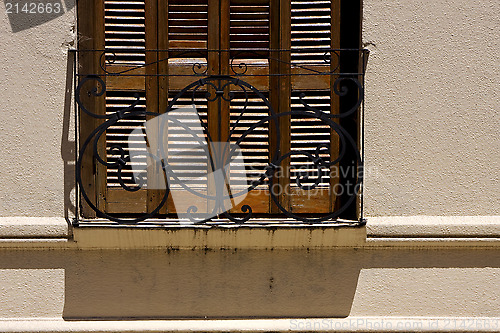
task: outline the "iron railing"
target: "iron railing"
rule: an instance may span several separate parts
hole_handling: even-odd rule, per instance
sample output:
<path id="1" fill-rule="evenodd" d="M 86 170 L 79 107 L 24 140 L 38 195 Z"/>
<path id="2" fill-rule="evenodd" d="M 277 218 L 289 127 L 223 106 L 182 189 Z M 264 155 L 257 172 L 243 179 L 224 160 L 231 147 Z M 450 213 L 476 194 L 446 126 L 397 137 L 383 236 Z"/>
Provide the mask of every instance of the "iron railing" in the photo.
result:
<path id="1" fill-rule="evenodd" d="M 74 51 L 75 60 L 91 54 L 100 64 L 90 71 L 80 66 L 75 76 L 75 101 L 79 111 L 75 116 L 76 126 L 76 166 L 77 200 L 84 200 L 95 212 L 97 217 L 123 224 L 135 224 L 153 219 L 159 221 L 159 212 L 164 207 L 171 192 L 167 185 L 156 208 L 139 215 L 127 216 L 109 213 L 99 208 L 86 192 L 83 184 L 82 165 L 100 165 L 117 170 L 117 182 L 124 191 L 134 192 L 146 186 L 146 182 L 138 175 L 133 182 L 122 174 L 132 159 L 130 152 L 120 146 L 107 147 L 117 158 L 111 161 L 106 159 L 99 147 L 109 129 L 126 119 L 147 118 L 168 114 L 177 108 L 176 101 L 185 98 L 199 98 L 200 94 L 208 102 L 232 102 L 237 92 L 245 97 L 244 106 L 229 130 L 227 153 L 210 154 L 211 147 L 205 149 L 212 170 L 223 169 L 236 153 L 234 146 L 243 143 L 260 126 L 268 126 L 271 144 L 267 164 L 242 192 L 246 193 L 267 186 L 272 201 L 289 224 L 337 223 L 355 225 L 363 225 L 361 188 L 363 181 L 363 133 L 364 70 L 368 51 L 359 49 L 331 49 L 297 50 L 242 49 L 232 50 L 80 50 Z M 316 214 L 298 214 L 283 206 L 278 196 L 269 188 L 275 181 L 275 173 L 284 160 L 300 155 L 309 162 L 308 171 L 299 173 L 294 182 L 299 189 L 306 191 L 314 190 L 324 181 L 325 169 L 342 164 L 346 158 L 355 168 L 354 186 L 356 190 L 347 195 L 343 194 L 343 201 L 328 213 Z M 125 79 L 135 77 L 167 77 L 171 80 L 177 77 L 190 82 L 170 98 L 164 113 L 137 107 L 141 100 L 135 91 L 130 91 L 133 102 L 112 112 L 93 109 L 92 98 L 97 98 L 107 93 L 106 79 Z M 260 77 L 268 81 L 299 77 L 313 81 L 323 77 L 331 78 L 330 88 L 340 99 L 340 113 L 331 113 L 307 102 L 307 88 L 300 93 L 297 100 L 301 107 L 297 110 L 275 110 L 268 94 L 249 83 Z M 248 205 L 241 206 L 241 214 L 230 213 L 223 203 L 239 195 L 223 189 L 225 185 L 215 185 L 213 194 L 196 193 L 182 184 L 173 167 L 168 162 L 168 156 L 159 156 L 148 152 L 148 156 L 164 174 L 165 180 L 174 179 L 185 189 L 204 199 L 213 200 L 213 215 L 207 218 L 197 218 L 195 206 L 188 208 L 187 217 L 188 223 L 200 225 L 209 224 L 215 219 L 225 218 L 227 222 L 243 225 L 254 224 L 252 207 Z M 330 151 L 330 145 L 320 144 L 313 150 L 297 150 L 284 152 L 280 145 L 282 117 L 298 117 L 316 120 L 327 126 L 338 138 L 339 152 Z M 245 112 L 249 94 L 258 97 L 267 114 L 255 120 L 243 131 L 235 132 L 235 127 Z M 168 63 L 169 59 L 189 59 L 189 71 L 165 74 L 160 71 L 149 71 L 144 69 Z M 79 135 L 80 119 L 83 114 L 96 120 L 96 125 L 86 138 Z M 228 61 L 223 73 L 212 74 L 207 63 L 214 53 L 220 58 Z M 358 218 L 340 220 L 339 216 L 358 199 Z M 135 54 L 139 60 L 132 65 L 119 66 L 123 54 Z M 156 54 L 156 60 L 148 62 L 139 59 L 149 52 Z M 268 65 L 268 72 L 252 71 L 260 62 Z M 202 123 L 207 142 L 213 142 L 206 123 Z M 84 221 L 77 211 L 75 224 Z M 355 129 L 344 127 L 348 123 L 356 123 Z M 83 163 L 86 158 L 92 159 L 92 163 Z"/>

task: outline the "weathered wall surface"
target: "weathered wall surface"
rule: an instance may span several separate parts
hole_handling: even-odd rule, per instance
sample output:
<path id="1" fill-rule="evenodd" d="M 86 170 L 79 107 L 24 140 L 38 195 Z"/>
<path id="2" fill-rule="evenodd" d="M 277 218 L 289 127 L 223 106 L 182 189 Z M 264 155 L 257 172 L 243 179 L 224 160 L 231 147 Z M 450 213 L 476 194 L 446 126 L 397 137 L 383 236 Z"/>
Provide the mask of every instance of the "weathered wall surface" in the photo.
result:
<path id="1" fill-rule="evenodd" d="M 21 16 L 8 16 L 3 3 L 0 12 L 0 92 L 2 109 L 0 115 L 0 216 L 63 216 L 65 204 L 65 179 L 71 181 L 71 170 L 64 167 L 64 159 L 71 159 L 72 138 L 68 132 L 70 117 L 71 100 L 67 95 L 68 54 L 67 50 L 75 43 L 75 11 L 71 1 L 67 1 L 66 5 L 61 8 L 66 13 L 44 23 L 34 21 L 39 14 L 31 14 L 33 19 L 20 22 Z M 70 83 L 73 78 L 69 76 Z"/>
<path id="2" fill-rule="evenodd" d="M 499 44 L 500 2 L 474 0 L 398 1 L 364 0 L 363 5 L 363 45 L 371 51 L 366 74 L 366 112 L 365 162 L 368 169 L 365 191 L 365 213 L 369 216 L 411 215 L 500 215 L 499 193 L 500 147 L 499 129 L 500 73 L 497 68 L 500 61 Z"/>
<path id="3" fill-rule="evenodd" d="M 0 318 L 33 318 L 98 319 L 197 318 L 201 319 L 265 317 L 282 318 L 330 318 L 351 316 L 358 317 L 495 317 L 498 313 L 499 290 L 491 287 L 500 285 L 500 258 L 495 252 L 480 250 L 401 250 L 397 251 L 344 249 L 333 251 L 244 251 L 140 251 L 0 251 L 0 276 L 3 282 L 0 288 Z"/>

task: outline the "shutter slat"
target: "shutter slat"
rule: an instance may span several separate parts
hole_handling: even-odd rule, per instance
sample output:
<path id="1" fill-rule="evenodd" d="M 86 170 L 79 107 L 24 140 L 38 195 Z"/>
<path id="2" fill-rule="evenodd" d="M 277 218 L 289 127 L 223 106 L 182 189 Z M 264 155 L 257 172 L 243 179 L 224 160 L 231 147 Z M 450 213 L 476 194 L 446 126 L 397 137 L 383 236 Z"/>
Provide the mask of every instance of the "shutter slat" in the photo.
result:
<path id="1" fill-rule="evenodd" d="M 292 5 L 291 22 L 292 26 L 291 35 L 292 33 L 291 44 L 292 49 L 330 49 L 331 45 L 331 1 L 319 1 L 293 0 Z M 310 53 L 296 52 L 292 52 L 292 62 L 302 62 L 324 64 L 324 52 Z"/>

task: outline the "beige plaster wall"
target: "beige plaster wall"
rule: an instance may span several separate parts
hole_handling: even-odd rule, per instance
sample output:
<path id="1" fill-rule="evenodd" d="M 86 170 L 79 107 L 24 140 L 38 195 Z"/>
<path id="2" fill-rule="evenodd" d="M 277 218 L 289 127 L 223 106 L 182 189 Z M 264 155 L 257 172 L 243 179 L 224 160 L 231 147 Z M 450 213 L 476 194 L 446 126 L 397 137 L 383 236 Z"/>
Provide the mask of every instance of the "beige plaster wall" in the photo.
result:
<path id="1" fill-rule="evenodd" d="M 406 0 L 393 1 L 367 0 L 363 2 L 363 43 L 371 52 L 366 74 L 366 127 L 365 148 L 367 172 L 365 188 L 365 215 L 370 216 L 429 215 L 500 215 L 498 172 L 499 168 L 500 142 L 497 134 L 500 123 L 497 113 L 499 97 L 499 26 L 500 5 L 498 1 L 443 0 L 418 2 Z M 75 17 L 73 8 L 62 16 L 41 25 L 13 33 L 5 11 L 0 11 L 0 91 L 2 102 L 0 123 L 0 216 L 62 216 L 70 206 L 67 198 L 72 185 L 72 168 L 70 164 L 72 141 L 66 127 L 70 123 L 69 100 L 65 94 L 68 67 L 67 50 L 74 42 Z"/>
<path id="2" fill-rule="evenodd" d="M 68 48 L 72 46 L 75 39 L 75 17 L 74 2 L 68 0 L 63 6 L 65 14 L 43 24 L 15 32 L 11 25 L 16 26 L 19 22 L 9 20 L 3 2 L 0 6 L 0 96 L 1 104 L 0 127 L 0 216 L 63 216 L 65 204 L 65 178 L 71 178 L 69 169 L 64 167 L 63 154 L 66 159 L 71 153 L 72 144 L 67 141 L 68 137 L 67 129 L 63 130 L 63 125 L 69 125 L 69 108 L 71 101 L 66 99 Z M 34 23 L 27 21 L 20 25 L 29 26 Z"/>
<path id="3" fill-rule="evenodd" d="M 496 251 L 463 249 L 431 250 L 413 249 L 389 251 L 385 249 L 371 250 L 338 249 L 334 251 L 275 250 L 271 251 L 228 250 L 224 251 L 190 251 L 140 250 L 76 251 L 0 250 L 0 318 L 24 318 L 105 319 L 149 319 L 196 318 L 200 319 L 233 318 L 262 318 L 375 317 L 379 318 L 400 317 L 498 317 L 499 292 L 497 287 L 500 282 L 500 257 Z"/>
<path id="4" fill-rule="evenodd" d="M 444 0 L 422 1 L 400 0 L 393 1 L 363 0 L 363 44 L 371 51 L 366 73 L 366 119 L 365 158 L 367 170 L 365 193 L 365 212 L 367 216 L 402 215 L 498 215 L 500 211 L 499 193 L 500 147 L 499 131 L 500 73 L 499 69 L 500 57 L 500 2 L 495 0 Z"/>

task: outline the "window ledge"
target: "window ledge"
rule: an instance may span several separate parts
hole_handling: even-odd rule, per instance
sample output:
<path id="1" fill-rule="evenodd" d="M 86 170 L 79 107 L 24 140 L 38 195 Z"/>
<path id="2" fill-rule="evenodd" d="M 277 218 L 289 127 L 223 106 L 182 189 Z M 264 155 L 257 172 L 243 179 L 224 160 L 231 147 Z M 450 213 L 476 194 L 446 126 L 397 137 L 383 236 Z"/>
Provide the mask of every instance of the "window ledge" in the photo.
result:
<path id="1" fill-rule="evenodd" d="M 73 230 L 74 240 L 79 248 L 97 248 L 120 249 L 143 248 L 164 248 L 176 250 L 187 249 L 207 249 L 211 250 L 240 249 L 319 249 L 339 247 L 362 247 L 366 240 L 366 230 L 364 226 L 359 227 L 332 225 L 311 225 L 289 226 L 276 225 L 272 226 L 238 227 L 208 226 L 202 227 L 198 226 L 182 227 L 163 226 L 151 227 L 138 226 L 78 227 Z"/>

